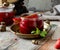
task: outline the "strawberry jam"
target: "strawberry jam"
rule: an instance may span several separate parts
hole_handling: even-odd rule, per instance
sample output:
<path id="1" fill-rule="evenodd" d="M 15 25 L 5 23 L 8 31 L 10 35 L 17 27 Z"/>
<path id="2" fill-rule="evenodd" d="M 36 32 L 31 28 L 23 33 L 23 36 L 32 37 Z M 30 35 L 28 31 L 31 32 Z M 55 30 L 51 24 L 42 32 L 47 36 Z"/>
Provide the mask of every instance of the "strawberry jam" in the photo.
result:
<path id="1" fill-rule="evenodd" d="M 39 28 L 40 30 L 43 30 L 43 20 L 41 19 L 41 17 L 38 17 L 38 15 L 35 14 L 36 16 L 33 16 L 32 18 L 30 15 L 29 17 L 21 17 L 21 21 L 20 21 L 20 32 L 24 34 L 31 34 L 31 31 L 36 30 L 36 28 Z M 31 17 L 31 18 L 30 17 Z"/>
<path id="2" fill-rule="evenodd" d="M 0 16 L 2 22 L 3 21 L 7 24 L 5 25 L 11 25 L 13 22 L 12 18 L 14 17 L 14 12 L 0 12 Z M 2 20 L 2 19 L 3 19 L 4 20 Z"/>

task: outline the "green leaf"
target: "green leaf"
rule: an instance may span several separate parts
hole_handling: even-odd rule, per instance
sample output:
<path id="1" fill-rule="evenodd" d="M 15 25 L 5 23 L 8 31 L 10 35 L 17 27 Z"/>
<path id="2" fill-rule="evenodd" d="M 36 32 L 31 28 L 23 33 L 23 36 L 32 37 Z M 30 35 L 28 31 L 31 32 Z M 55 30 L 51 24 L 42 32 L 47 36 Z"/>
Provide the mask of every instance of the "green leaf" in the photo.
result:
<path id="1" fill-rule="evenodd" d="M 42 31 L 42 33 L 47 34 L 47 31 Z"/>
<path id="2" fill-rule="evenodd" d="M 41 33 L 40 36 L 42 37 L 46 37 L 44 36 L 46 35 Z"/>
<path id="3" fill-rule="evenodd" d="M 45 37 L 47 33 L 47 31 L 46 30 L 40 31 L 37 27 L 35 32 L 34 30 L 30 33 L 33 34 L 38 34 L 42 37 Z"/>
<path id="4" fill-rule="evenodd" d="M 32 31 L 31 34 L 35 34 L 35 31 Z"/>
<path id="5" fill-rule="evenodd" d="M 34 34 L 40 34 L 40 30 L 37 28 L 36 29 L 36 33 Z"/>
<path id="6" fill-rule="evenodd" d="M 47 33 L 47 31 L 42 31 L 40 34 L 41 37 L 45 37 Z"/>

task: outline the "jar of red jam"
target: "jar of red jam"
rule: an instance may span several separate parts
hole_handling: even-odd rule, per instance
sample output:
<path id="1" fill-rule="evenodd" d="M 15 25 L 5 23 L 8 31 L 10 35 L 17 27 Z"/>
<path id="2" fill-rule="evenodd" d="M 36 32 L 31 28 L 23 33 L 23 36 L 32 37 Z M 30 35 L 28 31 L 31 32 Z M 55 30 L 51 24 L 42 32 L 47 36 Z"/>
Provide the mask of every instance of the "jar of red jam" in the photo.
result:
<path id="1" fill-rule="evenodd" d="M 22 17 L 21 16 L 20 27 L 20 32 L 24 34 L 31 34 L 31 31 L 36 30 L 36 28 L 40 28 L 38 29 L 43 30 L 43 19 L 42 21 L 41 17 L 40 17 L 36 16 L 38 17 L 33 18 L 35 17 L 32 18 L 28 17 L 30 18 Z"/>
<path id="2" fill-rule="evenodd" d="M 0 8 L 0 17 L 1 21 L 5 22 L 6 24 L 7 25 L 11 25 L 13 22 L 12 18 L 16 15 L 15 14 L 13 11 L 14 5 L 11 5 L 5 8 L 1 7 Z"/>

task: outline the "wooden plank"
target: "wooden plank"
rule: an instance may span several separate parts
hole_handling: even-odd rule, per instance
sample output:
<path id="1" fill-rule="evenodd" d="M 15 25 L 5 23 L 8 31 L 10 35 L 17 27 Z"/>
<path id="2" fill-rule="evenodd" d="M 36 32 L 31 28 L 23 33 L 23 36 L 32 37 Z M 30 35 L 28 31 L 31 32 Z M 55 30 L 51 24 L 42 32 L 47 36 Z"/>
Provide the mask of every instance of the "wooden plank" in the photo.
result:
<path id="1" fill-rule="evenodd" d="M 58 50 L 54 48 L 54 45 L 56 41 L 48 40 L 50 41 L 48 41 L 42 46 L 37 50 Z"/>

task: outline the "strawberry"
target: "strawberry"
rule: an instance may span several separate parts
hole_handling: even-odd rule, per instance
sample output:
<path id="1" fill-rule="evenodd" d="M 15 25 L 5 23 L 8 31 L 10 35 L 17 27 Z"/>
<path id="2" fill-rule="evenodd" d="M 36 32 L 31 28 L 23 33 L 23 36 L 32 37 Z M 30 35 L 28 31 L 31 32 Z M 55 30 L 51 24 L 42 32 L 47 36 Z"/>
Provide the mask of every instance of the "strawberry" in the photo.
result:
<path id="1" fill-rule="evenodd" d="M 60 49 L 60 39 L 58 39 L 54 47 L 57 49 Z"/>

